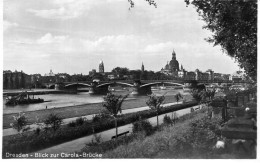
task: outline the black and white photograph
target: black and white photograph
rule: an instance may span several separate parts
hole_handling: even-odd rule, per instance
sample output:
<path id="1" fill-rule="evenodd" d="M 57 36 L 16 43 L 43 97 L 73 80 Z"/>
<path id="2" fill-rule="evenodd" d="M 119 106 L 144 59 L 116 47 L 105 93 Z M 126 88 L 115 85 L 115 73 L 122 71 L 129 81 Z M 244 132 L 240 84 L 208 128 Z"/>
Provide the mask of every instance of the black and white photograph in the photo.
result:
<path id="1" fill-rule="evenodd" d="M 257 161 L 257 37 L 258 0 L 2 0 L 2 7 L 2 97 L 2 140 L 1 147 L 3 160 L 34 159 L 87 159 L 167 159 L 196 161 L 203 159 L 242 160 Z"/>

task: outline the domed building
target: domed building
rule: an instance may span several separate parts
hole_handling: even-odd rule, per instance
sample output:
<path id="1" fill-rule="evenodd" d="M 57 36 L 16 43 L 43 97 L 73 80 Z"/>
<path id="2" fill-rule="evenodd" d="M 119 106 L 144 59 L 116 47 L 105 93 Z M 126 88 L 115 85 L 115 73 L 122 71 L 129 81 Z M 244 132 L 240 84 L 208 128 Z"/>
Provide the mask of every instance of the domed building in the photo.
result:
<path id="1" fill-rule="evenodd" d="M 173 49 L 172 55 L 172 59 L 169 63 L 168 61 L 164 68 L 161 69 L 161 72 L 168 75 L 178 76 L 178 71 L 180 70 L 179 67 L 179 63 L 176 58 L 176 54 L 174 50 Z"/>
<path id="2" fill-rule="evenodd" d="M 176 59 L 176 54 L 174 50 L 173 49 L 172 55 L 172 59 L 169 64 L 169 69 L 172 71 L 170 72 L 175 72 L 179 71 L 179 63 Z"/>

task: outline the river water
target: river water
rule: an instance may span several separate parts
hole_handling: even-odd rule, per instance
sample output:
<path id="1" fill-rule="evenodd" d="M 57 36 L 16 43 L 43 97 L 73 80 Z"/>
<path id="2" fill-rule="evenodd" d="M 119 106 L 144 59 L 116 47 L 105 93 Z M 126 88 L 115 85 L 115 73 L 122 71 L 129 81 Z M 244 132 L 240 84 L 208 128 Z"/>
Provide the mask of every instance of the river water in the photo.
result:
<path id="1" fill-rule="evenodd" d="M 41 98 L 48 102 L 33 104 L 26 104 L 22 105 L 10 106 L 5 105 L 5 98 L 7 97 L 3 97 L 3 114 L 16 113 L 29 111 L 40 110 L 46 109 L 46 106 L 48 109 L 53 108 L 64 107 L 68 106 L 79 105 L 94 103 L 99 103 L 103 101 L 103 95 L 91 95 L 87 92 L 81 92 L 77 94 L 52 94 L 38 95 L 34 95 L 34 98 Z M 181 92 L 182 94 L 182 90 L 160 90 L 156 91 L 152 91 L 157 95 L 161 95 L 170 96 L 176 94 L 177 92 Z M 112 92 L 114 93 L 123 95 L 128 94 L 131 92 L 125 91 L 115 91 L 117 92 Z M 138 98 L 143 98 L 146 96 L 136 96 L 131 95 L 125 100 L 129 99 Z"/>

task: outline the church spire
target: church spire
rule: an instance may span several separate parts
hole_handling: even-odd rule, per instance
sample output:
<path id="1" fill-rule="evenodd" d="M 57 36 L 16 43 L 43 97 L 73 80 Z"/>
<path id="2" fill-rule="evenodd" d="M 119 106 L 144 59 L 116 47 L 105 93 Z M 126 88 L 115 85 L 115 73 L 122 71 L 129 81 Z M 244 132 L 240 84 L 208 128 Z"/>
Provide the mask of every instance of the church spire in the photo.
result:
<path id="1" fill-rule="evenodd" d="M 172 54 L 172 59 L 175 60 L 176 60 L 176 54 L 174 50 L 174 48 Z"/>
<path id="2" fill-rule="evenodd" d="M 142 61 L 141 71 L 144 72 L 144 66 Z"/>

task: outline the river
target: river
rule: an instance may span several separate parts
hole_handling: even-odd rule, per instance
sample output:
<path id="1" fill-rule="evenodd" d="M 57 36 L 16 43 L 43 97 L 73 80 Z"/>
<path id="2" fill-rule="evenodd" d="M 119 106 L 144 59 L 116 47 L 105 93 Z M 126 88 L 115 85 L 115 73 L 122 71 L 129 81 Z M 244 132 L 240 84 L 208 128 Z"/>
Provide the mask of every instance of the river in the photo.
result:
<path id="1" fill-rule="evenodd" d="M 48 108 L 48 109 L 53 108 L 63 107 L 76 105 L 80 105 L 94 103 L 99 103 L 103 101 L 103 95 L 91 95 L 87 92 L 81 92 L 77 94 L 52 94 L 38 95 L 34 95 L 34 98 L 41 98 L 48 102 L 33 104 L 26 104 L 22 105 L 10 106 L 5 105 L 5 98 L 7 97 L 3 97 L 3 114 L 17 113 L 30 111 L 41 110 Z M 161 95 L 170 96 L 175 94 L 179 92 L 183 93 L 181 89 L 175 90 L 170 89 L 168 90 L 162 90 L 152 91 L 157 95 Z M 129 93 L 131 92 L 125 91 L 116 91 L 112 93 L 124 95 Z M 146 96 L 135 96 L 131 95 L 125 100 L 136 98 L 142 98 Z"/>

